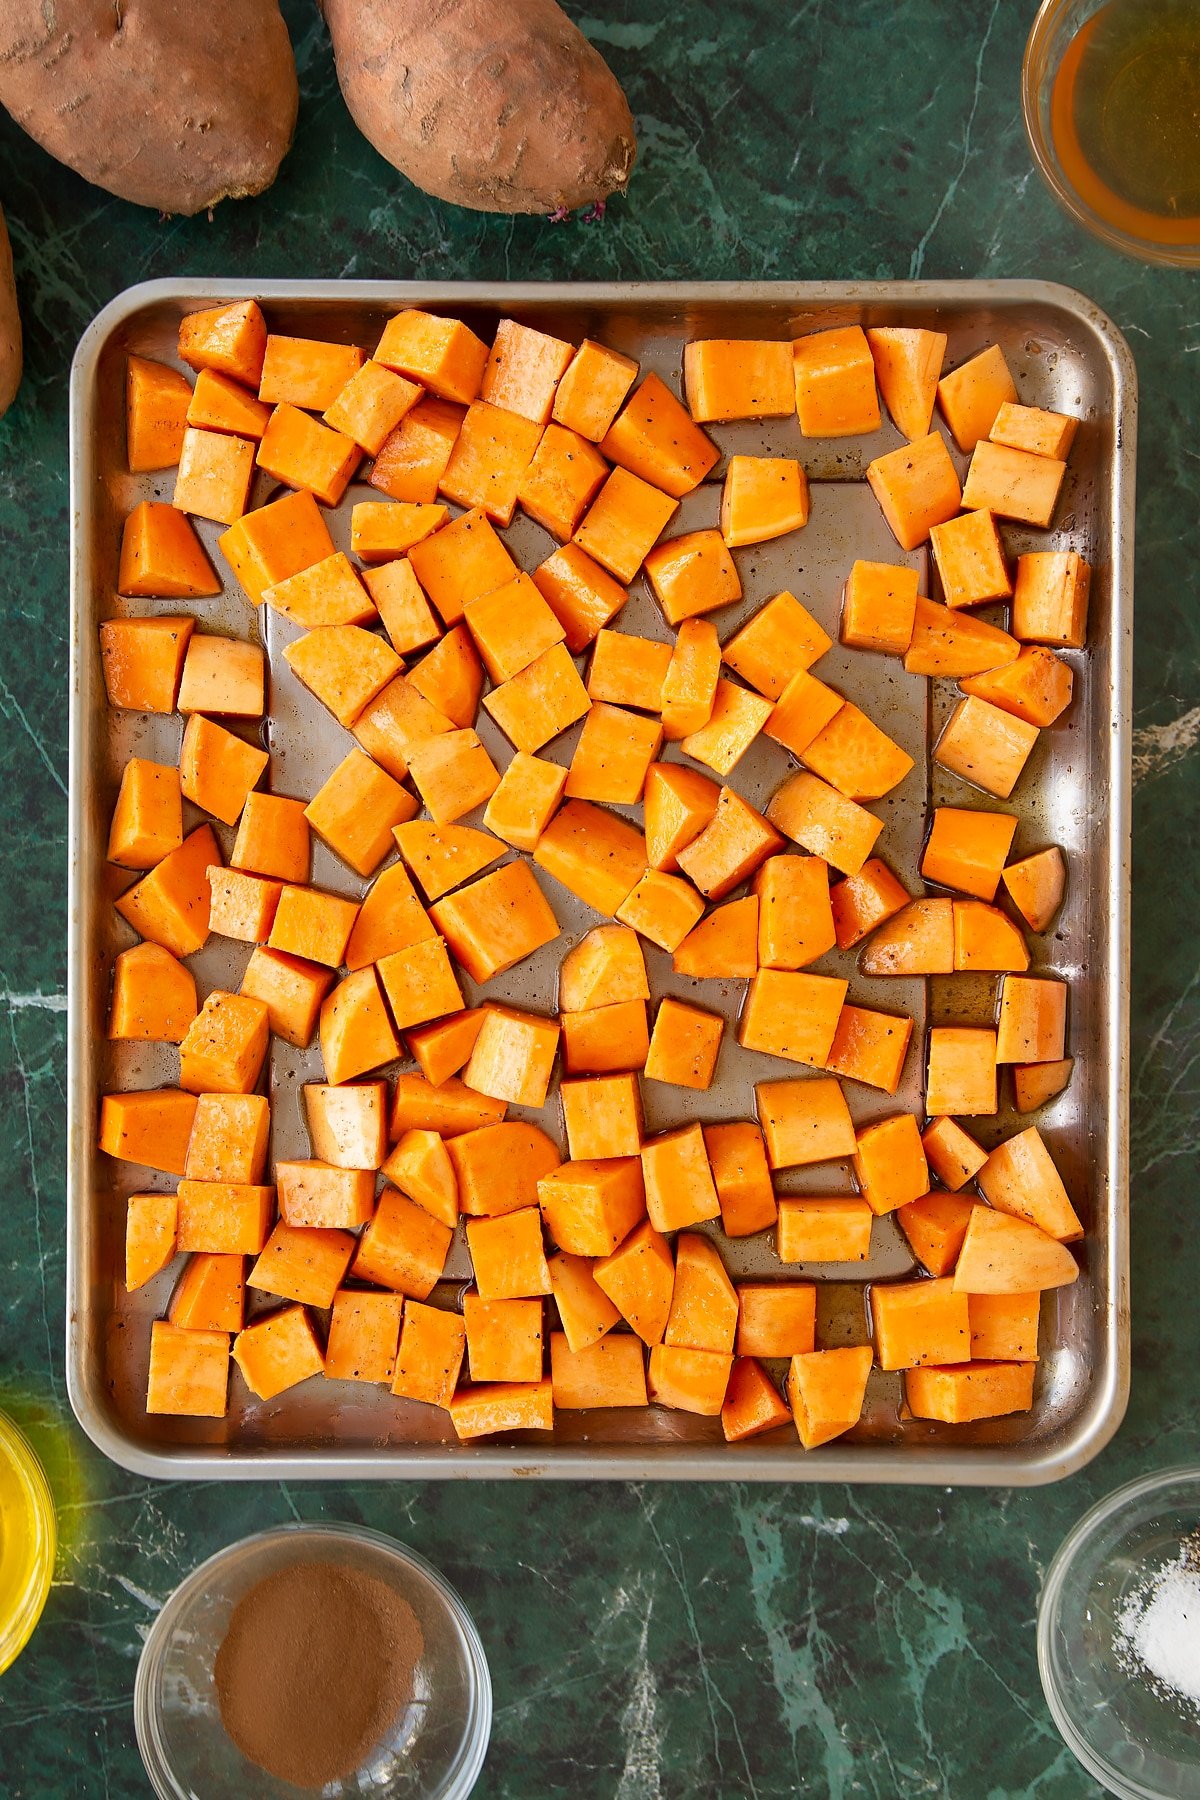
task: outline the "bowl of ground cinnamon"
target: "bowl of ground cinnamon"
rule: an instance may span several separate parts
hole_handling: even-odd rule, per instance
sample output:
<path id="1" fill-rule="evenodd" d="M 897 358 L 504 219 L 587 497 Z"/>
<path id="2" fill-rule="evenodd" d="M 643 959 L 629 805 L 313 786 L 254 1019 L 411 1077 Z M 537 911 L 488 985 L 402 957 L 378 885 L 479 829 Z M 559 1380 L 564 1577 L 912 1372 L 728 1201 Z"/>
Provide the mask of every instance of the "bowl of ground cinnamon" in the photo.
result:
<path id="1" fill-rule="evenodd" d="M 357 1526 L 296 1524 L 254 1535 L 209 1558 L 173 1593 L 157 1619 L 140 1658 L 135 1694 L 135 1728 L 147 1773 L 161 1800 L 267 1800 L 316 1794 L 327 1800 L 370 1794 L 377 1800 L 459 1800 L 470 1793 L 482 1766 L 491 1724 L 491 1684 L 479 1635 L 460 1600 L 439 1574 L 416 1553 L 381 1534 Z"/>

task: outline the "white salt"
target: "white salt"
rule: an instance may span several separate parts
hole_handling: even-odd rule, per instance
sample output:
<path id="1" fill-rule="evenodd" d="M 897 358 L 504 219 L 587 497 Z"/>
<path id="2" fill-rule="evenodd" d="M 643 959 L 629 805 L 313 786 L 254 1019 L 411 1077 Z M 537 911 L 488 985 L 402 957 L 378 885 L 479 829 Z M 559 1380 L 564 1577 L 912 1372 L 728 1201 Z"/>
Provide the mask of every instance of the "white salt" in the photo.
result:
<path id="1" fill-rule="evenodd" d="M 1119 1661 L 1129 1672 L 1145 1677 L 1161 1696 L 1192 1709 L 1200 1709 L 1200 1572 L 1184 1553 L 1140 1584 L 1124 1603 L 1118 1616 L 1115 1645 Z"/>

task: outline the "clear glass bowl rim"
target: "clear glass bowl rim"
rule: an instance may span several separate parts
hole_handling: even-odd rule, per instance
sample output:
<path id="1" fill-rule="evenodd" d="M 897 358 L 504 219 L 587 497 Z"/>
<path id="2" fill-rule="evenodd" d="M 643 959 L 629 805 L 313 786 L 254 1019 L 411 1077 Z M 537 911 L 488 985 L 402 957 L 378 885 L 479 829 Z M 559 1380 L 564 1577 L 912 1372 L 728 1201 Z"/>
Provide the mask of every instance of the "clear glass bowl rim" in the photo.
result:
<path id="1" fill-rule="evenodd" d="M 1039 1673 L 1046 1703 L 1063 1740 L 1086 1770 L 1119 1800 L 1173 1800 L 1170 1794 L 1135 1783 L 1111 1767 L 1083 1738 L 1063 1702 L 1055 1670 L 1052 1644 L 1064 1585 L 1071 1566 L 1082 1545 L 1122 1511 L 1133 1511 L 1137 1503 L 1150 1498 L 1177 1483 L 1190 1484 L 1200 1489 L 1200 1465 L 1180 1465 L 1136 1478 L 1114 1489 L 1086 1511 L 1069 1532 L 1049 1563 L 1039 1599 L 1037 1621 L 1037 1652 Z"/>
<path id="2" fill-rule="evenodd" d="M 469 1662 L 471 1703 L 459 1757 L 436 1800 L 467 1800 L 479 1776 L 490 1740 L 493 1701 L 489 1666 L 476 1626 L 460 1597 L 435 1567 L 415 1551 L 386 1534 L 365 1526 L 336 1522 L 290 1521 L 246 1536 L 218 1550 L 197 1566 L 171 1593 L 154 1622 L 139 1657 L 134 1694 L 135 1733 L 146 1772 L 160 1800 L 190 1800 L 190 1792 L 179 1783 L 168 1760 L 159 1727 L 158 1699 L 161 1668 L 175 1622 L 190 1600 L 224 1562 L 254 1546 L 265 1548 L 295 1538 L 322 1540 L 353 1540 L 417 1570 L 437 1591 L 463 1632 Z"/>
<path id="3" fill-rule="evenodd" d="M 1041 177 L 1064 210 L 1090 234 L 1116 250 L 1144 262 L 1173 267 L 1200 267 L 1200 243 L 1172 245 L 1150 242 L 1112 225 L 1088 207 L 1062 174 L 1054 148 L 1042 128 L 1038 102 L 1042 75 L 1047 69 L 1047 58 L 1060 17 L 1076 0 L 1042 0 L 1027 39 L 1022 65 L 1021 92 L 1023 118 L 1030 150 Z"/>

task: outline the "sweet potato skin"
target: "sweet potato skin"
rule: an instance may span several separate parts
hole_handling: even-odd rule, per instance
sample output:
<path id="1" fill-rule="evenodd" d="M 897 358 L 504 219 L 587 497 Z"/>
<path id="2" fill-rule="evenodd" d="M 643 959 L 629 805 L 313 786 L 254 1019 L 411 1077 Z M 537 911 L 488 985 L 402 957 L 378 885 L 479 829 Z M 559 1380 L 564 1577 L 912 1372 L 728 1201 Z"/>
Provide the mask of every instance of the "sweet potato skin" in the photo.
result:
<path id="1" fill-rule="evenodd" d="M 97 0 L 8 0 L 0 10 L 0 102 L 35 141 L 90 182 L 121 198 L 168 213 L 195 214 L 226 198 L 257 194 L 270 185 L 291 142 L 298 105 L 298 86 L 290 40 L 276 0 L 246 0 L 197 6 L 186 0 Z"/>
<path id="2" fill-rule="evenodd" d="M 15 397 L 21 381 L 23 364 L 22 333 L 14 280 L 11 248 L 3 213 L 0 211 L 0 417 L 5 413 Z"/>
<path id="3" fill-rule="evenodd" d="M 322 0 L 344 98 L 360 130 L 382 155 L 425 192 L 467 208 L 504 213 L 549 213 L 593 203 L 626 186 L 637 150 L 628 102 L 608 65 L 553 0 Z"/>

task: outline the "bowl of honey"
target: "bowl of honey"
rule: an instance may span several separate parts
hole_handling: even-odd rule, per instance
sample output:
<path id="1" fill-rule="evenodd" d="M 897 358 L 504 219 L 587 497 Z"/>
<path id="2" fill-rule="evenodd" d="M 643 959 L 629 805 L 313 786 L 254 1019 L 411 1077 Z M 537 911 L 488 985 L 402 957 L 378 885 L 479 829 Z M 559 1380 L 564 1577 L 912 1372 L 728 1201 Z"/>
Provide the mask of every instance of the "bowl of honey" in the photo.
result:
<path id="1" fill-rule="evenodd" d="M 1029 36 L 1023 67 L 1023 113 L 1035 164 L 1062 205 L 1084 227 L 1113 247 L 1150 262 L 1200 267 L 1200 0 L 1044 0 Z"/>

